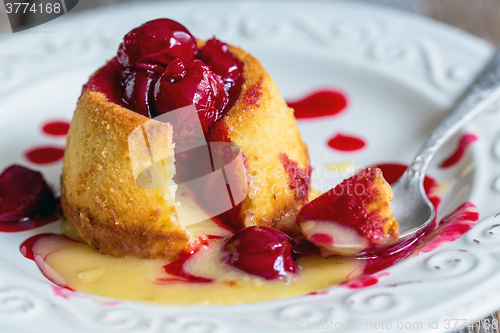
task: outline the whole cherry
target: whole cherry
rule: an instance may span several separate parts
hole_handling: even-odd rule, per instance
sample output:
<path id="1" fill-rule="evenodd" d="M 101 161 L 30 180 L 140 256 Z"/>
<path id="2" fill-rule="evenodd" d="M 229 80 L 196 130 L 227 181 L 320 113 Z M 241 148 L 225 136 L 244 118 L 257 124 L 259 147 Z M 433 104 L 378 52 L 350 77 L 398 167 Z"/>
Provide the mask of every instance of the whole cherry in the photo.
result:
<path id="1" fill-rule="evenodd" d="M 222 111 L 227 103 L 227 97 L 222 80 L 219 75 L 210 70 L 210 68 L 201 61 L 193 58 L 178 58 L 170 63 L 156 83 L 153 91 L 154 109 L 153 115 L 157 116 L 179 108 L 191 105 L 195 105 L 204 132 L 206 135 L 214 121 L 221 117 Z"/>
<path id="2" fill-rule="evenodd" d="M 198 57 L 201 60 L 211 68 L 215 72 L 220 75 L 225 85 L 227 91 L 238 83 L 241 84 L 243 71 L 243 64 L 229 49 L 228 45 L 215 38 L 212 38 L 206 42 L 206 44 L 199 50 Z"/>
<path id="3" fill-rule="evenodd" d="M 272 279 L 283 278 L 292 273 L 296 273 L 298 268 L 292 256 L 293 241 L 289 236 L 282 232 L 265 226 L 253 226 L 242 229 L 238 232 L 229 240 L 224 249 L 228 253 L 227 262 L 232 265 L 250 274 L 257 275 L 269 280 Z"/>
<path id="4" fill-rule="evenodd" d="M 133 107 L 135 111 L 147 117 L 151 117 L 151 90 L 158 77 L 158 76 L 155 72 L 146 70 L 138 70 L 132 71 L 128 69 L 122 72 L 124 77 L 123 86 L 123 100 L 129 105 Z"/>
<path id="5" fill-rule="evenodd" d="M 161 72 L 168 63 L 177 58 L 194 57 L 198 52 L 196 40 L 184 26 L 177 22 L 169 19 L 158 19 L 150 21 L 131 31 L 126 35 L 118 50 L 118 60 L 123 67 L 128 68 L 136 68 L 144 70 L 152 70 L 156 72 Z"/>

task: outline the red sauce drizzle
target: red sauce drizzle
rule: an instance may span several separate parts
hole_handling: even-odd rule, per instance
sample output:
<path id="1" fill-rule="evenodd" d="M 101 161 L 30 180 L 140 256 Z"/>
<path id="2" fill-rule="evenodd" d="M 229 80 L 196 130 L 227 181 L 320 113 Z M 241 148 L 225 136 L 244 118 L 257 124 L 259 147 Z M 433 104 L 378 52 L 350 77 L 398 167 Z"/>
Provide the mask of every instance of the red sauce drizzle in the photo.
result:
<path id="1" fill-rule="evenodd" d="M 70 126 L 69 122 L 63 121 L 53 121 L 55 122 L 50 122 L 45 124 L 42 129 L 44 133 L 49 134 L 47 135 L 62 136 L 67 135 Z"/>
<path id="2" fill-rule="evenodd" d="M 56 162 L 60 160 L 64 157 L 64 148 L 54 147 L 38 147 L 30 150 L 25 153 L 25 157 L 31 162 L 37 164 L 47 164 Z"/>
<path id="3" fill-rule="evenodd" d="M 205 239 L 199 238 L 199 244 L 194 249 L 187 253 L 183 253 L 174 261 L 164 266 L 165 272 L 169 274 L 175 276 L 171 278 L 160 278 L 155 281 L 159 284 L 166 284 L 174 282 L 204 283 L 210 282 L 213 280 L 209 279 L 195 276 L 190 274 L 184 270 L 184 264 L 196 253 L 200 250 L 202 246 L 207 246 L 209 242 Z"/>
<path id="4" fill-rule="evenodd" d="M 289 101 L 288 105 L 295 110 L 295 117 L 298 119 L 303 119 L 327 116 L 333 116 L 346 108 L 347 104 L 347 98 L 344 93 L 329 89 L 323 89 L 312 93 L 296 101 Z"/>
<path id="5" fill-rule="evenodd" d="M 478 140 L 478 138 L 475 134 L 467 133 L 462 136 L 456 149 L 450 156 L 443 161 L 440 165 L 441 168 L 447 168 L 452 166 L 458 163 L 461 159 L 467 150 L 468 147 L 474 142 Z"/>
<path id="6" fill-rule="evenodd" d="M 442 219 L 438 228 L 430 233 L 428 237 L 431 239 L 426 245 L 419 250 L 424 253 L 432 251 L 447 243 L 455 241 L 474 227 L 475 223 L 479 218 L 479 213 L 471 203 L 466 202 L 449 215 Z"/>
<path id="7" fill-rule="evenodd" d="M 360 259 L 368 259 L 367 264 L 364 270 L 364 275 L 369 275 L 391 266 L 397 262 L 412 255 L 430 251 L 435 249 L 446 243 L 454 241 L 460 237 L 473 227 L 479 216 L 477 209 L 471 202 L 465 202 L 452 213 L 443 218 L 436 228 L 436 222 L 434 221 L 425 228 L 419 232 L 413 237 L 400 243 L 376 250 L 359 256 Z"/>
<path id="8" fill-rule="evenodd" d="M 351 136 L 338 133 L 334 136 L 328 141 L 328 145 L 332 148 L 336 150 L 343 151 L 356 151 L 364 148 L 366 144 L 364 140 L 358 137 Z"/>

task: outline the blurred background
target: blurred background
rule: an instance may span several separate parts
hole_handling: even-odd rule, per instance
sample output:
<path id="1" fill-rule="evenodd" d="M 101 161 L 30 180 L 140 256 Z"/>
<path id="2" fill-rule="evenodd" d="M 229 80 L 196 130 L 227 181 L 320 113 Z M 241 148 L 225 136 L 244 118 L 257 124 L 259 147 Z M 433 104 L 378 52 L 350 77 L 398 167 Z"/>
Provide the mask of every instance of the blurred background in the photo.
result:
<path id="1" fill-rule="evenodd" d="M 416 13 L 427 16 L 439 21 L 458 27 L 484 39 L 495 45 L 500 45 L 500 0 L 349 0 L 352 1 L 374 3 Z M 120 3 L 131 2 L 134 0 L 80 0 L 71 11 L 71 13 L 99 7 L 106 7 L 115 5 Z M 39 15 L 21 15 L 10 18 L 13 28 L 19 28 L 32 26 L 41 21 L 46 20 L 47 16 Z M 8 20 L 5 15 L 0 15 L 0 32 L 11 32 Z M 72 0 L 66 0 L 67 3 Z"/>

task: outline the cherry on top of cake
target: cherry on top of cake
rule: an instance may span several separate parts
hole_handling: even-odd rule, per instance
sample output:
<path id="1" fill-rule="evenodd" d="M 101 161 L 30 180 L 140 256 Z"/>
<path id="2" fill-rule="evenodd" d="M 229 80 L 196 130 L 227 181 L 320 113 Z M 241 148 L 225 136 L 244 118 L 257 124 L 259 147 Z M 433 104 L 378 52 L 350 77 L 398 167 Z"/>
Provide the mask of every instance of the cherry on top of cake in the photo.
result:
<path id="1" fill-rule="evenodd" d="M 130 31 L 124 38 L 115 57 L 91 78 L 84 88 L 104 93 L 110 101 L 128 108 L 140 114 L 151 118 L 188 105 L 195 105 L 205 134 L 208 133 L 212 124 L 223 117 L 227 110 L 233 106 L 240 94 L 243 81 L 243 64 L 230 50 L 228 45 L 214 38 L 207 41 L 199 50 L 196 39 L 181 23 L 168 19 L 157 19 L 148 22 Z"/>

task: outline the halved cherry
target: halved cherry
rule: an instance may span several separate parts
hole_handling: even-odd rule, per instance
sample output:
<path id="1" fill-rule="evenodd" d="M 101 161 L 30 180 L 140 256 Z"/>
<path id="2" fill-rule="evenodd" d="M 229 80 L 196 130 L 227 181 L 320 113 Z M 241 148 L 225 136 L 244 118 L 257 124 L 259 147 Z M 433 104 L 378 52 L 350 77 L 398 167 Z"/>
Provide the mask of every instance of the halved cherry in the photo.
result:
<path id="1" fill-rule="evenodd" d="M 41 173 L 28 169 L 19 165 L 12 165 L 2 172 L 0 176 L 0 222 L 18 222 L 24 219 L 30 218 L 45 217 L 55 212 L 57 208 L 57 203 L 52 191 L 48 186 Z"/>

